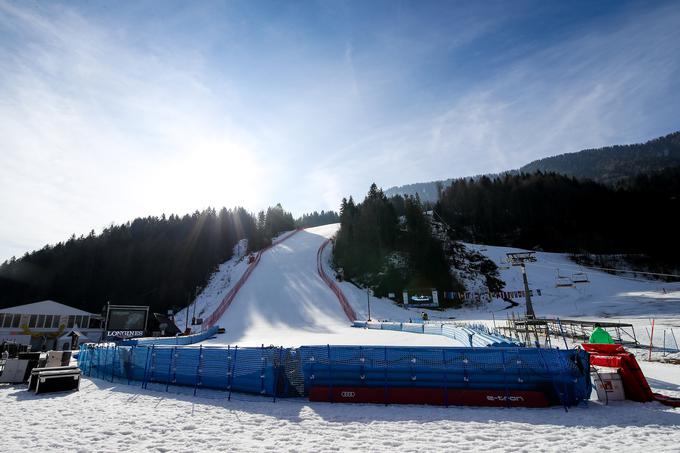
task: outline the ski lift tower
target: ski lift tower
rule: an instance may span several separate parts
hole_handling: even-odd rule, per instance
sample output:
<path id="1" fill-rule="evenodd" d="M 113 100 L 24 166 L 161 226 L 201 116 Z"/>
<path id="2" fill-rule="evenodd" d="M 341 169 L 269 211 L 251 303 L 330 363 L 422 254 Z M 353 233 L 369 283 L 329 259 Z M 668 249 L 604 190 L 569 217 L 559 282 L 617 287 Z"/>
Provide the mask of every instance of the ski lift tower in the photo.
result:
<path id="1" fill-rule="evenodd" d="M 526 305 L 526 319 L 535 319 L 535 313 L 532 305 L 529 288 L 527 275 L 525 265 L 526 262 L 536 262 L 535 252 L 517 252 L 515 253 L 507 253 L 506 255 L 508 260 L 511 265 L 521 267 L 525 291 Z"/>

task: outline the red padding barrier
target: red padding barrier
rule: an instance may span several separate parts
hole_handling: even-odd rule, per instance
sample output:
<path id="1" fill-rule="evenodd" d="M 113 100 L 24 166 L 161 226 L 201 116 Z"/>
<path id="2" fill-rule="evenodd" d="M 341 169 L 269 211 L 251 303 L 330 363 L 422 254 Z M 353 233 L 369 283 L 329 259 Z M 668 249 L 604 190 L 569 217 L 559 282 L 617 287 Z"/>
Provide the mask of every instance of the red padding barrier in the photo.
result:
<path id="1" fill-rule="evenodd" d="M 216 324 L 233 301 L 238 292 L 248 279 L 259 263 L 262 255 L 264 252 L 286 240 L 301 230 L 300 228 L 293 231 L 280 238 L 275 242 L 256 253 L 255 258 L 249 265 L 244 273 L 225 296 L 213 313 L 203 322 L 209 328 Z"/>
<path id="2" fill-rule="evenodd" d="M 325 272 L 323 268 L 322 259 L 323 250 L 330 243 L 330 239 L 325 240 L 317 251 L 317 270 L 319 275 L 329 288 L 333 291 L 341 305 L 343 310 L 350 321 L 354 322 L 357 318 L 356 314 L 342 291 L 333 280 Z"/>
<path id="3" fill-rule="evenodd" d="M 633 401 L 642 402 L 658 401 L 665 405 L 676 407 L 680 407 L 680 399 L 666 396 L 652 392 L 646 379 L 633 354 L 626 351 L 621 345 L 613 344 L 599 344 L 583 343 L 583 348 L 590 353 L 590 364 L 593 365 L 618 368 L 626 396 L 626 398 Z"/>
<path id="4" fill-rule="evenodd" d="M 549 407 L 548 397 L 541 391 L 497 390 L 472 390 L 433 388 L 399 387 L 334 387 L 320 386 L 311 388 L 309 394 L 309 400 L 315 402 L 369 403 L 382 404 L 417 404 L 504 407 Z"/>

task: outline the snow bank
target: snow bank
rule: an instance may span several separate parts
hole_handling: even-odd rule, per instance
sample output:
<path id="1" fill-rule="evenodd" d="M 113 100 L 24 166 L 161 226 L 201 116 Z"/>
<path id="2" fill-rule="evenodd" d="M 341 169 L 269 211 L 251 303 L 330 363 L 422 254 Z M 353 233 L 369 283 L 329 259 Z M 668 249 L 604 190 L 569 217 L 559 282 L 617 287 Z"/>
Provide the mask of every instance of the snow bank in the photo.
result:
<path id="1" fill-rule="evenodd" d="M 190 396 L 191 389 L 184 389 L 188 394 L 164 393 L 165 385 L 147 389 L 84 378 L 79 393 L 36 395 L 25 391 L 25 386 L 0 385 L 0 406 L 3 412 L 3 449 L 7 451 L 191 451 L 402 451 L 406 452 L 467 450 L 478 451 L 514 450 L 521 451 L 593 451 L 602 450 L 673 451 L 680 442 L 680 410 L 668 408 L 656 403 L 637 403 L 627 402 L 606 406 L 594 403 L 565 412 L 562 408 L 536 409 L 507 409 L 411 406 L 360 405 L 313 403 L 302 400 L 282 400 L 272 403 L 270 399 L 233 395 L 231 403 L 225 400 L 224 393 L 200 390 L 198 397 Z M 680 376 L 676 376 L 672 385 L 680 386 Z"/>

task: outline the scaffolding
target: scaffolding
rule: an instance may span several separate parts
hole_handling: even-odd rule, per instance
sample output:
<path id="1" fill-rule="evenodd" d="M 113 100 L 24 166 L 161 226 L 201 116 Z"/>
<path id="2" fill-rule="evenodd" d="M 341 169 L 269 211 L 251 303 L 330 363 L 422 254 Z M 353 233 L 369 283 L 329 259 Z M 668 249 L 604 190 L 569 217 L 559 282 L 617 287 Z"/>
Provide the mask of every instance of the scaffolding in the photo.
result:
<path id="1" fill-rule="evenodd" d="M 566 337 L 580 341 L 587 341 L 597 324 L 603 329 L 609 332 L 616 344 L 639 346 L 639 342 L 633 325 L 626 323 L 599 321 L 577 320 L 553 318 L 538 318 L 534 319 L 518 318 L 514 316 L 508 318 L 506 327 L 498 327 L 501 333 L 511 338 L 515 338 L 528 346 L 538 344 L 552 345 L 553 341 Z"/>

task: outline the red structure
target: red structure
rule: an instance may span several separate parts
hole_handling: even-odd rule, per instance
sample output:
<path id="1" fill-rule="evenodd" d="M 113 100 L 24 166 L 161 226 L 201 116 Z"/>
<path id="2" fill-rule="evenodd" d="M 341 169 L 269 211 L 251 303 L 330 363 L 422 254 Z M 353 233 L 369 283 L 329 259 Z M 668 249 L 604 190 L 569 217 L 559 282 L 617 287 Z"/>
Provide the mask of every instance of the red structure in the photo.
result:
<path id="1" fill-rule="evenodd" d="M 323 268 L 322 259 L 323 250 L 331 241 L 328 239 L 323 242 L 317 252 L 317 270 L 320 277 L 334 293 L 342 307 L 343 310 L 350 321 L 358 320 L 356 314 L 346 298 L 346 297 L 340 288 L 325 272 Z"/>
<path id="2" fill-rule="evenodd" d="M 275 242 L 253 255 L 249 255 L 248 261 L 249 266 L 241 277 L 234 285 L 220 303 L 213 313 L 204 321 L 204 325 L 209 328 L 216 324 L 233 301 L 238 292 L 248 279 L 259 263 L 263 253 L 286 240 L 301 230 L 302 229 L 297 229 L 281 237 Z"/>
<path id="3" fill-rule="evenodd" d="M 680 407 L 680 399 L 666 396 L 652 392 L 646 379 L 640 368 L 634 355 L 626 351 L 621 345 L 615 344 L 596 344 L 584 343 L 583 348 L 590 353 L 590 364 L 614 368 L 618 368 L 627 399 L 639 402 L 643 402 L 658 401 L 663 404 L 674 407 Z"/>

